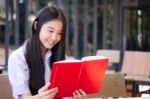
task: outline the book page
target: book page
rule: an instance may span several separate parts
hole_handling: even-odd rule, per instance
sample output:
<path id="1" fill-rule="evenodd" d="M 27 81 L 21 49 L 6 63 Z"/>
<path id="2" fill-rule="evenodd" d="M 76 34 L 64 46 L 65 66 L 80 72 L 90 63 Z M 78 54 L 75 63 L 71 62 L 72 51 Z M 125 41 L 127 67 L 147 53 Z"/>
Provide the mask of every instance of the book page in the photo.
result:
<path id="1" fill-rule="evenodd" d="M 55 62 L 56 63 L 66 63 L 77 62 L 81 62 L 81 60 L 73 59 L 66 59 L 68 60 L 64 60 Z"/>
<path id="2" fill-rule="evenodd" d="M 103 56 L 87 56 L 85 57 L 84 57 L 80 60 L 85 61 L 92 60 L 103 59 L 107 59 L 107 57 Z"/>

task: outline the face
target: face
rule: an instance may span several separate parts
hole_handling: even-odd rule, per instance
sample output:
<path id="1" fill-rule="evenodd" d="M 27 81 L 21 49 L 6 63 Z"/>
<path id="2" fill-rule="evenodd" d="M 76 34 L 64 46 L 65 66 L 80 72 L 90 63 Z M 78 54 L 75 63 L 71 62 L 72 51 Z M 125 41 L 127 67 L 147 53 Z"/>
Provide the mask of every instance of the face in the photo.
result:
<path id="1" fill-rule="evenodd" d="M 61 39 L 63 27 L 63 24 L 61 20 L 57 19 L 56 20 L 52 20 L 47 22 L 44 24 L 43 25 L 41 28 L 39 36 L 39 38 L 41 42 L 44 47 L 44 48 L 49 49 L 53 48 L 53 46 L 57 44 Z"/>

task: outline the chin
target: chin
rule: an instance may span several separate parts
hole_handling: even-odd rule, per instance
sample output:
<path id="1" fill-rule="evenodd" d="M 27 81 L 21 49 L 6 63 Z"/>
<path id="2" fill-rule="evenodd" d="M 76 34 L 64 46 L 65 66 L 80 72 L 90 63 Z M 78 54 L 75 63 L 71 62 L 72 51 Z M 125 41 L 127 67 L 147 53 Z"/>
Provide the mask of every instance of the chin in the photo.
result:
<path id="1" fill-rule="evenodd" d="M 51 44 L 47 43 L 46 45 L 45 43 L 45 48 L 48 49 L 52 49 L 55 45 L 56 44 Z"/>
<path id="2" fill-rule="evenodd" d="M 47 49 L 52 49 L 54 47 L 52 46 L 46 46 Z"/>

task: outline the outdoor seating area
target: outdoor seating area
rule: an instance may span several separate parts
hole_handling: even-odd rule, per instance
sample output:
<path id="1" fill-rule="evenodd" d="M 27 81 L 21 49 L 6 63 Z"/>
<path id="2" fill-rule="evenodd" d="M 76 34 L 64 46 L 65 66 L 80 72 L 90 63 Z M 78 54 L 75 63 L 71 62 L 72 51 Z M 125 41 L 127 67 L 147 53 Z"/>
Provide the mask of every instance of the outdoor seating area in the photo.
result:
<path id="1" fill-rule="evenodd" d="M 134 97 L 139 97 L 143 96 L 141 95 L 145 93 L 147 94 L 150 94 L 150 60 L 149 62 L 150 56 L 150 52 L 134 51 L 125 51 L 124 55 L 123 60 L 121 71 L 113 73 L 115 74 L 117 73 L 122 74 L 125 76 L 123 77 L 125 81 L 127 96 Z M 116 62 L 120 63 L 120 55 L 118 55 L 119 51 L 113 50 L 115 51 L 111 50 L 98 50 L 97 53 L 97 55 L 103 55 L 108 57 L 110 63 L 112 63 L 112 61 L 114 61 L 119 60 L 119 61 Z M 148 88 L 149 89 L 140 92 L 139 86 L 147 86 Z"/>
<path id="2" fill-rule="evenodd" d="M 127 84 L 131 84 L 133 88 L 132 89 L 132 96 L 134 96 L 134 97 L 138 95 L 139 91 L 138 92 L 139 85 L 145 85 L 150 86 L 150 60 L 149 62 L 150 56 L 150 52 L 146 52 L 134 51 L 135 52 L 130 51 L 126 51 L 124 57 L 123 64 L 121 72 L 122 73 L 125 75 L 126 84 L 129 85 Z M 149 92 L 150 94 L 150 90 L 149 88 Z"/>

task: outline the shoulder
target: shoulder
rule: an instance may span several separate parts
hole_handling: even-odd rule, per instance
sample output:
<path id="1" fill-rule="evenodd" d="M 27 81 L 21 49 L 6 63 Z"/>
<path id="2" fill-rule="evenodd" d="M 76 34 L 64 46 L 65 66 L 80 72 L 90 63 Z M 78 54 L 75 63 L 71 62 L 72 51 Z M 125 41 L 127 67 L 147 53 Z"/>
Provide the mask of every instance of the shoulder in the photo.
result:
<path id="1" fill-rule="evenodd" d="M 24 45 L 20 47 L 12 52 L 9 56 L 9 57 L 13 57 L 13 58 L 17 57 L 21 58 L 25 57 L 25 54 L 26 50 Z"/>
<path id="2" fill-rule="evenodd" d="M 25 55 L 25 48 L 26 47 L 22 46 L 20 47 L 11 53 L 8 59 L 8 70 L 9 74 L 13 74 L 13 72 L 18 73 L 22 74 L 19 72 L 24 72 L 27 68 L 28 70 L 28 66 L 26 62 Z"/>
<path id="3" fill-rule="evenodd" d="M 15 50 L 10 54 L 9 59 L 13 59 L 14 61 L 14 59 L 25 60 L 25 54 L 26 50 L 24 45 L 22 45 L 22 46 Z"/>

